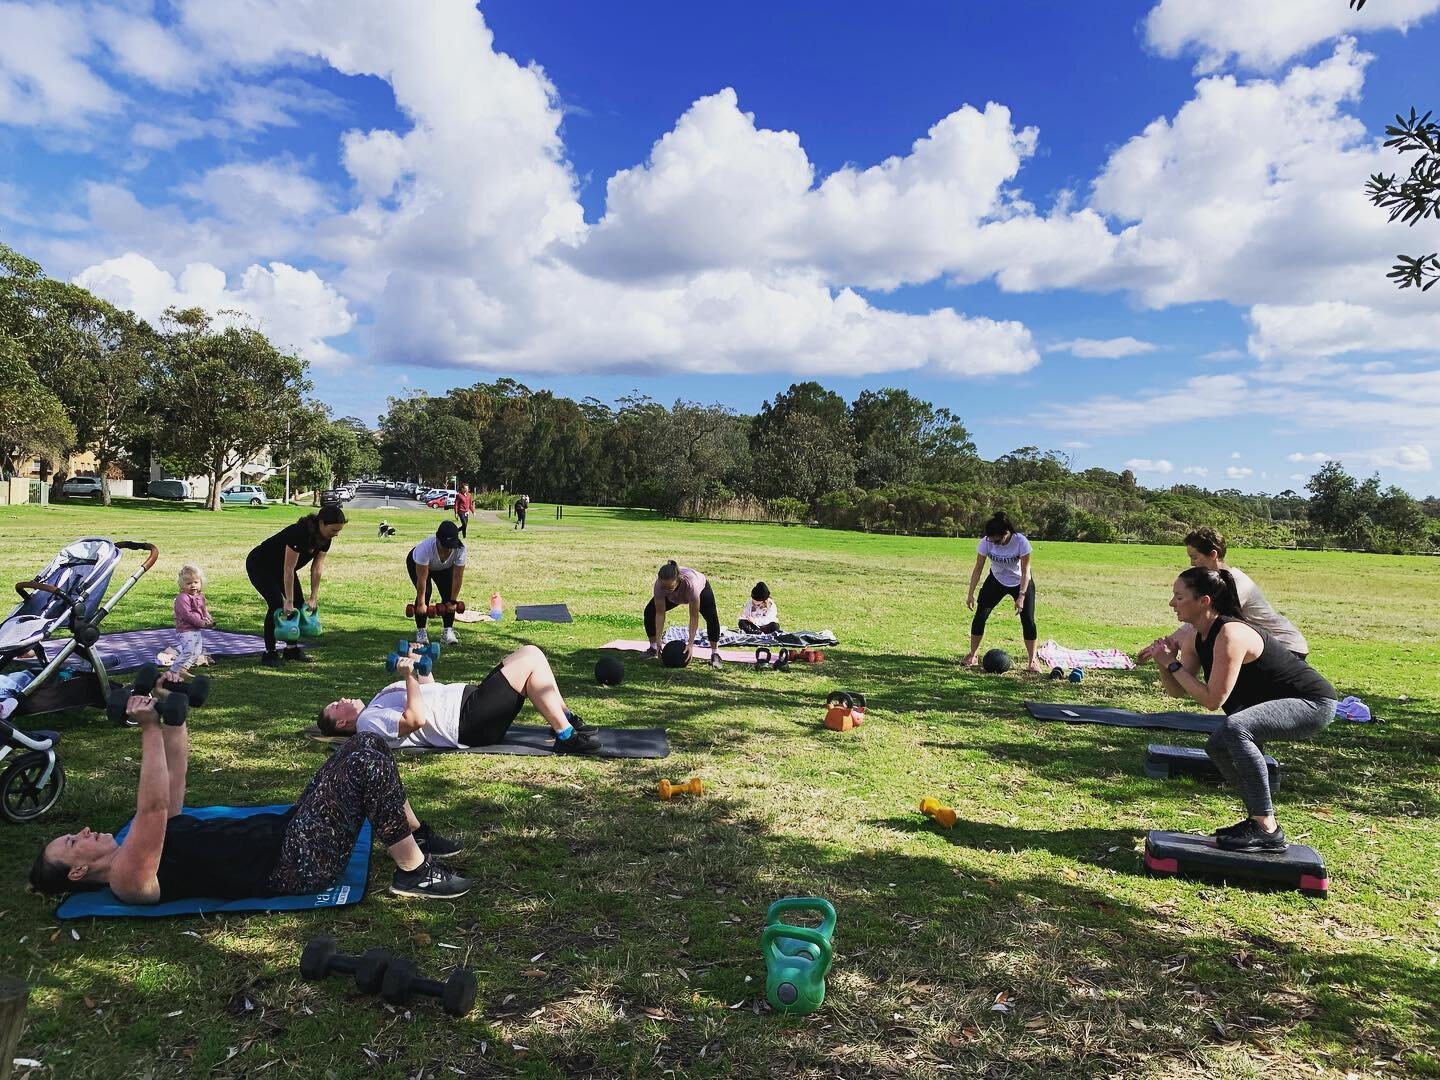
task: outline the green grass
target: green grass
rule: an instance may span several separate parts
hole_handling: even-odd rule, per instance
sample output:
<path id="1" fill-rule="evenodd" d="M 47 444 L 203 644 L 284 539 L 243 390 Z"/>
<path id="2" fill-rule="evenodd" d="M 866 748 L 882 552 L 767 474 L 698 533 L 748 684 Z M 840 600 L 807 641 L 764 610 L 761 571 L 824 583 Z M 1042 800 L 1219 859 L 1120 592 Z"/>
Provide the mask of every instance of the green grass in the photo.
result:
<path id="1" fill-rule="evenodd" d="M 373 856 L 372 893 L 360 905 L 328 913 L 59 924 L 21 882 L 40 840 L 84 824 L 113 829 L 133 811 L 136 740 L 97 712 L 59 716 L 69 791 L 37 825 L 0 827 L 0 924 L 9 970 L 31 983 L 30 1023 L 19 1050 L 56 1076 L 882 1076 L 1278 1076 L 1440 1072 L 1440 842 L 1436 842 L 1440 560 L 1259 550 L 1232 554 L 1309 636 L 1316 667 L 1386 721 L 1370 727 L 1337 722 L 1313 743 L 1273 746 L 1285 769 L 1278 808 L 1289 835 L 1324 852 L 1332 875 L 1331 899 L 1142 876 L 1139 845 L 1149 827 L 1208 830 L 1238 816 L 1236 799 L 1214 786 L 1145 780 L 1140 767 L 1147 731 L 1033 723 L 1020 706 L 1025 697 L 1165 708 L 1152 671 L 1092 674 L 1082 686 L 960 670 L 973 543 L 776 527 L 677 524 L 642 513 L 567 508 L 563 524 L 538 504 L 523 535 L 485 515 L 473 522 L 466 593 L 479 604 L 497 587 L 508 605 L 567 601 L 576 623 L 461 626 L 466 643 L 441 658 L 440 677 L 473 680 L 516 644 L 532 640 L 549 652 L 571 704 L 592 723 L 668 726 L 673 756 L 659 763 L 462 755 L 401 760 L 402 775 L 419 810 L 467 841 L 476 890 L 454 906 L 390 898 L 385 854 Z M 405 627 L 404 553 L 439 515 L 358 510 L 329 559 L 317 664 L 274 670 L 234 661 L 217 666 L 212 702 L 192 718 L 191 804 L 275 802 L 293 797 L 322 756 L 297 734 L 327 699 L 371 691 L 385 680 L 381 659 Z M 31 577 L 67 539 L 93 533 L 158 543 L 162 561 L 106 622 L 107 629 L 167 625 L 179 562 L 196 560 L 209 572 L 209 605 L 224 629 L 255 629 L 261 606 L 242 574 L 245 551 L 294 516 L 293 508 L 186 510 L 142 504 L 0 510 L 0 576 Z M 636 637 L 654 566 L 672 555 L 710 574 L 729 622 L 758 577 L 769 582 L 789 626 L 834 629 L 843 641 L 822 666 L 785 673 L 669 671 L 631 659 L 620 688 L 594 685 L 595 647 L 614 636 Z M 1182 553 L 1167 547 L 1037 544 L 1040 632 L 1069 644 L 1135 648 L 1172 624 L 1165 602 Z M 295 965 L 305 939 L 324 931 L 352 950 L 388 943 L 435 972 L 461 961 L 477 969 L 481 1003 L 461 1022 L 427 1005 L 399 1013 L 335 980 L 304 984 Z M 768 1013 L 758 938 L 767 904 L 795 892 L 826 895 L 838 908 L 837 953 L 823 1010 L 803 1020 Z M 871 705 L 865 727 L 842 737 L 819 728 L 827 691 L 861 688 Z M 962 821 L 944 833 L 915 812 L 925 793 L 956 806 Z M 703 776 L 705 796 L 660 804 L 656 781 Z M 1017 620 L 995 615 L 988 642 L 1021 653 Z M 395 541 L 373 535 L 382 515 L 402 529 Z"/>

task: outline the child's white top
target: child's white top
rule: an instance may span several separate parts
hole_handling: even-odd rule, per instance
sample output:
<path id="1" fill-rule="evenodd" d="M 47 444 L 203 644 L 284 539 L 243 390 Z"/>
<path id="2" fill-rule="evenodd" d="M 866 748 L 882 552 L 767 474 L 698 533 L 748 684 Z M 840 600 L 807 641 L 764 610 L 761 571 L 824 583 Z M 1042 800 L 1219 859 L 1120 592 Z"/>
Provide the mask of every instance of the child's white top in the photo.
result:
<path id="1" fill-rule="evenodd" d="M 778 606 L 772 598 L 764 601 L 749 600 L 742 612 L 740 618 L 750 621 L 758 625 L 762 625 L 779 622 L 778 613 Z"/>

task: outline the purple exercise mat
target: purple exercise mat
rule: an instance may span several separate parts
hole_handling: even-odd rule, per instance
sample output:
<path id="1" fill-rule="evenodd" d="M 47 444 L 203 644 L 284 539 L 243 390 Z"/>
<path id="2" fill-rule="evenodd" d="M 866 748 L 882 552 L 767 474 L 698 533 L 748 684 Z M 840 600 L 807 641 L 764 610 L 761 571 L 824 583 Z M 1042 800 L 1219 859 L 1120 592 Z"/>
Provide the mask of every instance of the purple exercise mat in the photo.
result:
<path id="1" fill-rule="evenodd" d="M 149 629 L 103 634 L 95 646 L 109 672 L 117 674 L 137 670 L 146 663 L 154 662 L 158 653 L 174 644 L 177 636 L 173 628 Z M 250 657 L 260 655 L 265 651 L 264 637 L 208 628 L 204 633 L 205 653 L 214 656 Z M 88 669 L 90 665 L 77 654 L 71 661 L 75 667 Z"/>

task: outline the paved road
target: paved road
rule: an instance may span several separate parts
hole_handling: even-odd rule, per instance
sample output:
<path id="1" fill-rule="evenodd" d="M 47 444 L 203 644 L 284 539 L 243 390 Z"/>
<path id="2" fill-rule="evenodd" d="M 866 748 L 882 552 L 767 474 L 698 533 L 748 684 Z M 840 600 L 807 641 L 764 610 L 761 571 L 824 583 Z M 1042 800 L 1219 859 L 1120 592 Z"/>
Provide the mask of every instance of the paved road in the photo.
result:
<path id="1" fill-rule="evenodd" d="M 377 485 L 359 485 L 355 498 L 344 504 L 347 509 L 388 509 L 396 512 L 407 511 L 420 511 L 434 514 L 438 516 L 448 516 L 448 511 L 433 511 L 414 499 L 398 493 L 385 494 L 385 489 Z"/>

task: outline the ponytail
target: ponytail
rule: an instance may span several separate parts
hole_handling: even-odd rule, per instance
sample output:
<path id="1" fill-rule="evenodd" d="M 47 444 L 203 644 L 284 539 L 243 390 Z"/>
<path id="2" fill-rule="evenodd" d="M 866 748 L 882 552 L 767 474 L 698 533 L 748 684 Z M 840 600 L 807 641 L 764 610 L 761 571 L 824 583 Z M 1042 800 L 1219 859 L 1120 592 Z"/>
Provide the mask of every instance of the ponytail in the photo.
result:
<path id="1" fill-rule="evenodd" d="M 1217 614 L 1237 618 L 1242 618 L 1237 588 L 1232 574 L 1226 569 L 1212 570 L 1202 567 L 1193 567 L 1182 572 L 1179 576 L 1194 597 L 1210 597 L 1212 608 Z"/>

